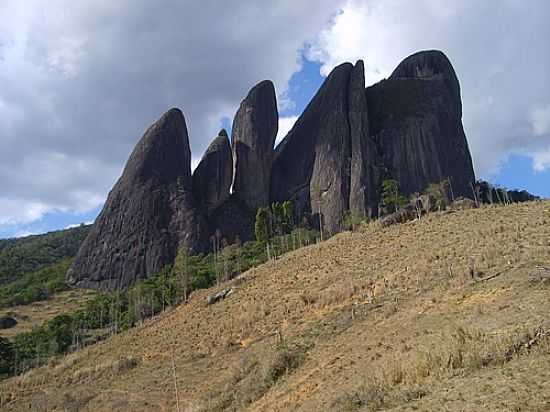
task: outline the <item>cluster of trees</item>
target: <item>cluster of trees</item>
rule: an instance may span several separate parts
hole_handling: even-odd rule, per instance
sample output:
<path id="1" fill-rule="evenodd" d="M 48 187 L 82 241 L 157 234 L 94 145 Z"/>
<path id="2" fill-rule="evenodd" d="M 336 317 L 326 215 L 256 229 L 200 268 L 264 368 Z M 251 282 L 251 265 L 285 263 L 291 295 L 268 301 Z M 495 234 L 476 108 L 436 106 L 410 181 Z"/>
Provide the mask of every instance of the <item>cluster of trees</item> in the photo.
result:
<path id="1" fill-rule="evenodd" d="M 407 197 L 401 193 L 398 182 L 394 179 L 384 179 L 381 186 L 380 202 L 378 206 L 378 217 L 382 218 L 393 214 L 408 215 L 412 213 L 419 218 L 423 214 L 438 210 L 440 211 L 445 209 L 455 200 L 453 194 L 452 187 L 450 179 L 445 179 L 440 182 L 430 184 L 422 193 L 418 192 L 414 193 Z M 347 212 L 344 218 L 344 228 L 348 230 L 352 230 L 364 223 L 368 223 L 369 217 L 352 210 Z"/>
<path id="2" fill-rule="evenodd" d="M 15 239 L 8 239 L 0 240 L 0 285 L 4 285 L 21 277 L 22 275 L 33 272 L 52 265 L 63 259 L 75 256 L 82 242 L 88 234 L 90 226 L 82 226 L 66 230 L 44 234 Z"/>
<path id="3" fill-rule="evenodd" d="M 50 357 L 72 351 L 134 326 L 174 305 L 187 301 L 193 290 L 211 287 L 222 280 L 230 278 L 241 272 L 265 262 L 270 257 L 263 241 L 251 241 L 243 244 L 239 242 L 229 245 L 222 246 L 217 250 L 205 255 L 190 255 L 185 247 L 179 250 L 173 266 L 168 266 L 158 273 L 137 283 L 126 291 L 98 294 L 86 304 L 84 308 L 73 313 L 60 315 L 29 332 L 18 333 L 13 340 L 0 339 L 0 376 L 19 373 L 40 365 L 47 361 Z M 302 244 L 314 238 L 315 233 L 303 229 L 300 233 Z M 280 233 L 279 225 L 283 225 L 282 231 L 289 230 L 286 220 L 273 223 L 274 233 Z M 282 235 L 275 235 L 269 240 L 279 242 Z M 276 250 L 275 245 L 270 251 Z"/>
<path id="4" fill-rule="evenodd" d="M 257 211 L 255 225 L 255 230 L 256 240 L 263 243 L 267 242 L 275 236 L 278 236 L 290 233 L 294 228 L 294 207 L 292 201 L 287 201 L 283 202 L 273 202 L 270 208 L 259 208 Z"/>
<path id="5" fill-rule="evenodd" d="M 15 280 L 0 287 L 0 308 L 27 304 L 38 301 L 46 300 L 55 293 L 69 289 L 65 281 L 66 273 L 70 266 L 73 258 L 66 258 L 50 266 L 38 270 L 34 272 L 23 274 Z"/>
<path id="6" fill-rule="evenodd" d="M 43 325 L 34 329 L 30 332 L 22 333 L 16 335 L 13 341 L 0 337 L 0 376 L 7 376 L 25 371 L 33 367 L 40 366 L 51 356 L 67 351 L 70 346 L 73 342 L 74 336 L 73 317 L 69 315 L 60 315 L 47 322 Z"/>
<path id="7" fill-rule="evenodd" d="M 382 189 L 381 201 L 379 209 L 379 215 L 380 217 L 402 211 L 407 212 L 414 211 L 415 216 L 419 218 L 423 215 L 435 211 L 443 211 L 455 201 L 451 180 L 445 179 L 439 182 L 432 183 L 422 192 L 416 192 L 411 194 L 408 198 L 400 193 L 398 182 L 392 179 L 383 180 Z M 476 205 L 479 205 L 478 198 L 474 196 Z"/>
<path id="8" fill-rule="evenodd" d="M 301 222 L 301 226 L 295 223 L 294 212 L 294 206 L 292 201 L 275 202 L 268 208 L 258 208 L 255 223 L 255 231 L 256 241 L 260 244 L 264 245 L 268 260 L 274 258 L 281 254 L 309 244 L 313 241 L 318 238 L 318 232 L 309 228 L 307 219 Z"/>

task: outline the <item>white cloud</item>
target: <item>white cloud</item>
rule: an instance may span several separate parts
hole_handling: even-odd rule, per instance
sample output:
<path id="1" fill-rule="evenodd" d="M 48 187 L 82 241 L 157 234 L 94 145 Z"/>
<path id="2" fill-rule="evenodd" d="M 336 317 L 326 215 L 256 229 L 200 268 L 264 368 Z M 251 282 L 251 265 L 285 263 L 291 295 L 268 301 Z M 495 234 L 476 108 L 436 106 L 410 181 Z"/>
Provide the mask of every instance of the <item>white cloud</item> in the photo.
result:
<path id="1" fill-rule="evenodd" d="M 550 104 L 544 107 L 538 107 L 532 110 L 530 114 L 530 121 L 532 129 L 533 135 L 540 136 L 550 134 Z"/>
<path id="2" fill-rule="evenodd" d="M 88 221 L 87 221 L 79 223 L 67 225 L 64 229 L 69 229 L 79 227 L 83 224 L 84 225 L 90 225 L 94 223 L 94 221 L 92 220 Z"/>
<path id="3" fill-rule="evenodd" d="M 291 116 L 287 117 L 279 117 L 278 131 L 275 145 L 278 145 L 284 138 L 292 128 L 298 118 L 298 116 Z"/>
<path id="4" fill-rule="evenodd" d="M 540 172 L 545 171 L 545 170 L 550 168 L 550 149 L 548 149 L 548 150 L 536 153 L 533 157 L 533 168 L 535 171 Z"/>
<path id="5" fill-rule="evenodd" d="M 284 96 L 290 76 L 300 68 L 300 51 L 326 24 L 343 1 L 321 0 L 312 8 L 310 4 L 286 0 L 259 5 L 257 1 L 222 2 L 211 0 L 188 2 L 168 0 L 160 4 L 146 0 L 84 0 L 76 2 L 65 0 L 39 1 L 1 0 L 0 5 L 0 85 L 0 179 L 2 186 L 0 197 L 0 225 L 35 220 L 52 211 L 80 212 L 93 209 L 104 200 L 135 144 L 147 127 L 165 111 L 174 106 L 183 109 L 189 131 L 194 165 L 217 132 L 221 117 L 233 118 L 239 103 L 254 84 L 263 79 L 272 79 L 280 96 Z M 284 100 L 280 103 L 286 107 L 292 103 Z"/>
<path id="6" fill-rule="evenodd" d="M 34 235 L 38 234 L 38 232 L 28 231 L 18 231 L 20 232 L 15 232 L 17 233 L 13 236 L 16 238 L 20 238 Z"/>
<path id="7" fill-rule="evenodd" d="M 517 1 L 490 1 L 464 0 L 457 2 L 443 2 L 439 0 L 349 0 L 327 29 L 321 31 L 309 53 L 309 57 L 321 63 L 324 74 L 343 61 L 353 61 L 360 58 L 365 60 L 367 85 L 389 76 L 402 59 L 419 50 L 428 49 L 442 49 L 453 63 L 461 84 L 463 101 L 463 119 L 477 174 L 486 177 L 496 173 L 509 154 L 528 153 L 541 158 L 550 145 L 550 135 L 541 132 L 549 127 L 546 107 L 542 112 L 530 113 L 529 109 L 550 96 L 550 78 L 547 72 L 550 62 L 547 40 L 550 36 L 550 2 L 543 0 L 532 0 L 527 4 Z"/>
<path id="8" fill-rule="evenodd" d="M 39 219 L 47 212 L 48 208 L 45 204 L 35 201 L 28 202 L 22 207 L 21 202 L 17 199 L 6 197 L 2 197 L 0 200 L 0 208 L 3 212 L 0 216 L 0 225 L 8 225 L 29 223 Z"/>
<path id="9" fill-rule="evenodd" d="M 240 101 L 254 84 L 263 79 L 273 79 L 282 108 L 293 107 L 285 92 L 291 75 L 300 68 L 300 50 L 310 42 L 309 57 L 322 63 L 323 74 L 344 60 L 364 59 L 368 84 L 389 75 L 402 58 L 420 49 L 437 48 L 444 50 L 453 62 L 462 85 L 464 104 L 464 121 L 478 174 L 494 173 L 502 159 L 514 152 L 532 153 L 535 167 L 543 167 L 550 142 L 549 133 L 536 134 L 547 129 L 546 116 L 530 111 L 550 96 L 548 39 L 550 35 L 550 3 L 544 0 L 531 0 L 528 5 L 514 0 L 442 2 L 438 0 L 399 1 L 395 0 L 321 0 L 315 3 L 286 0 L 258 5 L 257 1 L 223 2 L 205 0 L 200 2 L 162 1 L 162 5 L 146 0 L 85 0 L 79 1 L 1 0 L 0 5 L 0 85 L 0 225 L 16 222 L 30 222 L 54 210 L 71 212 L 91 210 L 103 201 L 120 172 L 131 150 L 147 126 L 173 105 L 183 109 L 190 134 L 194 166 L 218 130 L 221 117 L 232 118 Z M 294 118 L 281 118 L 279 141 L 291 126 Z"/>

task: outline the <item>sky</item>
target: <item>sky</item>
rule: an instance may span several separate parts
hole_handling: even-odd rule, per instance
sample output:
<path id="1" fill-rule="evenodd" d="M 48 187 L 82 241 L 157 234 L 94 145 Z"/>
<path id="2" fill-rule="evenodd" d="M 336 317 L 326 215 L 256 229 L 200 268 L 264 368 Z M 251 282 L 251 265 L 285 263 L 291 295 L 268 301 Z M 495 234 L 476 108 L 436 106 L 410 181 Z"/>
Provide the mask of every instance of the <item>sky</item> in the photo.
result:
<path id="1" fill-rule="evenodd" d="M 456 2 L 433 0 L 335 0 L 258 2 L 250 0 L 219 1 L 87 0 L 74 1 L 64 0 L 1 0 L 0 13 L 0 238 L 39 233 L 94 221 L 133 148 L 147 127 L 168 109 L 177 106 L 184 112 L 189 132 L 194 166 L 221 126 L 230 130 L 233 115 L 249 89 L 264 78 L 273 80 L 277 92 L 280 117 L 278 141 L 284 136 L 332 68 L 343 62 L 364 59 L 368 86 L 388 76 L 401 60 L 418 50 L 439 49 L 445 52 L 455 67 L 462 88 L 463 120 L 477 176 L 509 188 L 523 188 L 550 198 L 550 46 L 550 2 L 543 0 L 463 0 Z"/>

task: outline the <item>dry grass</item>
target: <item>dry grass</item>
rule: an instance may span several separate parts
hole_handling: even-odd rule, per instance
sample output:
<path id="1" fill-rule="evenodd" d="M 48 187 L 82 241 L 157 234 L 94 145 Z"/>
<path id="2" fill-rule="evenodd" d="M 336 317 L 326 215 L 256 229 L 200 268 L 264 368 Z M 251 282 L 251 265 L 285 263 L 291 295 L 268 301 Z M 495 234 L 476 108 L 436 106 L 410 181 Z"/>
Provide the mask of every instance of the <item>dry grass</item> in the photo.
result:
<path id="1" fill-rule="evenodd" d="M 261 359 L 254 357 L 243 357 L 233 369 L 227 383 L 221 390 L 208 393 L 207 397 L 201 403 L 200 411 L 213 412 L 232 410 L 238 411 L 246 408 L 259 399 L 281 380 L 300 366 L 304 360 L 306 353 L 306 348 L 298 346 L 292 346 L 282 342 Z"/>
<path id="2" fill-rule="evenodd" d="M 443 380 L 459 376 L 467 376 L 474 371 L 486 368 L 499 367 L 520 357 L 529 356 L 534 359 L 543 358 L 550 356 L 550 330 L 539 327 L 533 331 L 502 336 L 492 336 L 477 330 L 467 330 L 460 328 L 450 334 L 436 347 L 398 355 L 385 361 L 369 380 L 358 387 L 354 392 L 347 394 L 336 400 L 332 406 L 335 410 L 350 411 L 364 410 L 372 411 L 385 409 L 403 403 L 420 400 L 428 394 L 430 379 Z"/>
<path id="3" fill-rule="evenodd" d="M 48 300 L 36 302 L 26 305 L 17 306 L 10 308 L 0 309 L 0 316 L 7 315 L 13 316 L 17 319 L 18 323 L 14 328 L 4 330 L 0 330 L 0 336 L 10 338 L 21 332 L 27 332 L 60 314 L 75 311 L 81 308 L 90 300 L 95 296 L 95 292 L 88 290 L 70 290 L 56 294 Z"/>
<path id="4" fill-rule="evenodd" d="M 334 410 L 455 410 L 474 411 L 543 410 L 550 405 L 550 356 L 546 339 L 526 349 L 524 342 L 538 326 L 549 320 L 550 302 L 546 274 L 550 267 L 550 202 L 532 203 L 431 215 L 421 220 L 386 228 L 371 224 L 354 233 L 343 233 L 323 243 L 306 247 L 247 272 L 239 281 L 231 284 L 235 292 L 222 302 L 208 306 L 204 298 L 214 290 L 199 291 L 193 295 L 191 301 L 136 328 L 0 385 L 0 410 L 12 411 L 27 410 L 32 399 L 47 401 L 49 410 L 62 410 L 69 401 L 85 411 L 140 411 L 175 410 L 172 352 L 176 363 L 181 410 L 315 411 Z M 97 365 L 109 365 L 127 356 L 140 361 L 130 369 L 115 374 L 110 367 L 95 369 Z"/>

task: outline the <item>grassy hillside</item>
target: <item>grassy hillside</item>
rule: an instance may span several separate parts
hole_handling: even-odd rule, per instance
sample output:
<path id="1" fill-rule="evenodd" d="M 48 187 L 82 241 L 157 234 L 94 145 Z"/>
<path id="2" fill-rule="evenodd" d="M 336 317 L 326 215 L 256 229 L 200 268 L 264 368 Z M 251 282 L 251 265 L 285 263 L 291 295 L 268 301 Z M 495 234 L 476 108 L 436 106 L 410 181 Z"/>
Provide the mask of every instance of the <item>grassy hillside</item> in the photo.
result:
<path id="1" fill-rule="evenodd" d="M 82 242 L 88 233 L 90 226 L 83 225 L 75 228 L 59 231 L 51 232 L 46 234 L 29 236 L 23 238 L 11 239 L 0 239 L 0 286 L 18 279 L 23 274 L 30 273 L 54 264 L 65 258 L 71 257 L 75 256 Z"/>
<path id="2" fill-rule="evenodd" d="M 550 201 L 520 204 L 430 215 L 418 221 L 381 229 L 376 222 L 356 233 L 342 233 L 323 243 L 298 250 L 249 271 L 220 288 L 196 291 L 188 302 L 133 329 L 0 384 L 0 409 L 8 411 L 30 410 L 145 411 L 171 410 L 190 411 L 290 411 L 433 410 L 544 411 L 550 406 Z M 234 292 L 214 305 L 205 305 L 207 295 L 229 286 Z"/>
<path id="3" fill-rule="evenodd" d="M 55 293 L 47 300 L 36 301 L 28 304 L 21 305 L 0 309 L 0 317 L 5 315 L 15 317 L 18 322 L 16 326 L 10 329 L 0 330 L 0 337 L 9 338 L 13 338 L 18 334 L 24 332 L 28 332 L 42 325 L 46 322 L 62 314 L 73 313 L 83 307 L 98 294 L 93 291 L 82 289 L 74 289 Z"/>
<path id="4" fill-rule="evenodd" d="M 31 331 L 61 314 L 74 311 L 85 305 L 95 294 L 89 292 L 77 290 L 69 291 L 65 281 L 66 273 L 80 245 L 88 233 L 90 226 L 81 226 L 75 228 L 38 235 L 29 236 L 22 238 L 0 240 L 0 316 L 7 316 L 14 317 L 17 321 L 17 325 L 11 329 L 0 330 L 0 343 L 2 338 L 14 339 L 17 334 Z M 2 365 L 6 360 L 2 358 L 2 352 L 0 347 L 0 377 L 2 373 Z"/>

